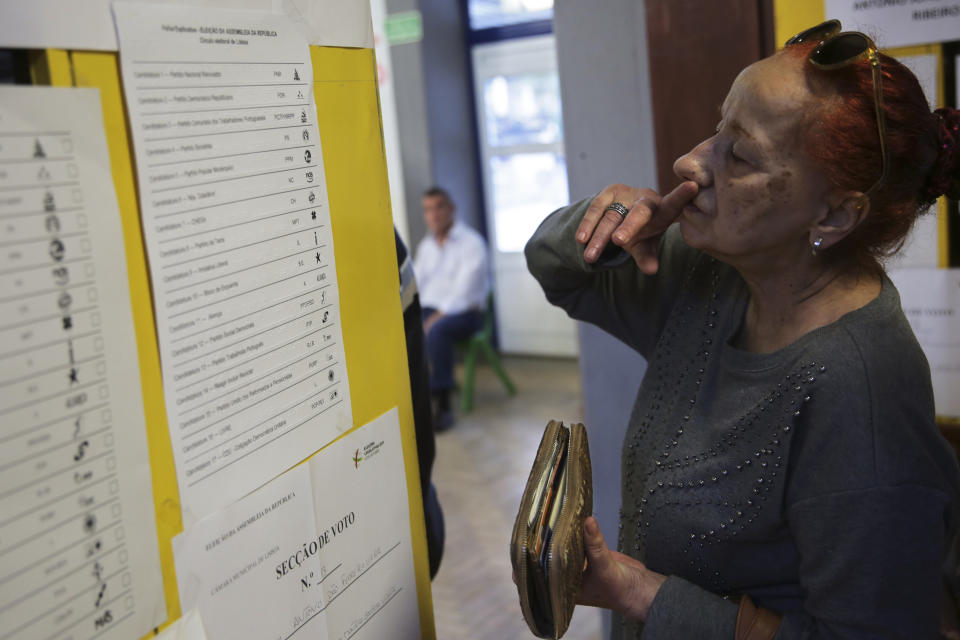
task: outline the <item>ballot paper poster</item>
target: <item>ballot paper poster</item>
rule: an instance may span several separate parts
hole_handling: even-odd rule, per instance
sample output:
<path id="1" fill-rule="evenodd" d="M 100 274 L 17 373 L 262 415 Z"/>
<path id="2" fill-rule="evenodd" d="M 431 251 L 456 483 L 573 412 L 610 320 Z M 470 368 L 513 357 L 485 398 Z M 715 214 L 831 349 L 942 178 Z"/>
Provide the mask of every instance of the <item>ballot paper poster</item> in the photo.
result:
<path id="1" fill-rule="evenodd" d="M 151 275 L 166 405 L 185 524 L 225 506 L 279 474 L 353 426 L 340 322 L 339 299 L 327 191 L 312 88 L 312 68 L 308 46 L 293 22 L 279 14 L 166 5 L 118 3 L 114 6 L 120 45 L 121 67 L 136 157 L 142 219 Z"/>
<path id="2" fill-rule="evenodd" d="M 0 638 L 103 638 L 127 640 L 141 636 L 166 619 L 137 356 L 120 217 L 112 180 L 98 91 L 33 87 L 0 87 L 0 370 Z"/>
<path id="3" fill-rule="evenodd" d="M 173 540 L 181 605 L 186 609 L 196 609 L 210 640 L 238 638 L 361 640 L 403 640 L 420 638 L 406 483 L 397 410 L 395 408 L 326 448 L 305 464 L 297 466 L 236 503 L 200 521 Z"/>

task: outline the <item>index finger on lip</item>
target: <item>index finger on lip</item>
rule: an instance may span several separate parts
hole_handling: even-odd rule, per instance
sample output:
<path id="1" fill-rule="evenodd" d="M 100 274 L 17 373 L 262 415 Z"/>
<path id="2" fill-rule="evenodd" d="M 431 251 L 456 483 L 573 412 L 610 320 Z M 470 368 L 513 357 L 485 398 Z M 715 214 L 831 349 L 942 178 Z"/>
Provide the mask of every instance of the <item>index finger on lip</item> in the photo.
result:
<path id="1" fill-rule="evenodd" d="M 672 219 L 677 217 L 680 213 L 684 206 L 694 199 L 699 192 L 699 185 L 692 181 L 685 181 L 679 185 L 663 197 L 659 209 L 666 216 Z"/>

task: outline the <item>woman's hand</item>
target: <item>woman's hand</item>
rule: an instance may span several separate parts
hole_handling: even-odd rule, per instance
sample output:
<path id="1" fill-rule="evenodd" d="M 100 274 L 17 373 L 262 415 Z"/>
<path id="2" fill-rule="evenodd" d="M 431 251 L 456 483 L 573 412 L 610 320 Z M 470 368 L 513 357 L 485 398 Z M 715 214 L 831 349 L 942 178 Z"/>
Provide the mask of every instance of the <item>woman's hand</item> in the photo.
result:
<path id="1" fill-rule="evenodd" d="M 611 240 L 631 254 L 641 271 L 649 275 L 656 273 L 658 266 L 658 247 L 660 237 L 679 215 L 683 207 L 697 195 L 698 187 L 695 182 L 685 181 L 663 197 L 649 189 L 640 189 L 619 184 L 607 186 L 594 199 L 577 229 L 576 238 L 578 242 L 585 245 L 584 257 L 587 263 L 594 263 Z M 622 218 L 618 212 L 606 209 L 614 201 L 629 207 L 628 215 Z"/>
<path id="2" fill-rule="evenodd" d="M 578 602 L 586 605 L 607 608 L 629 618 L 645 620 L 651 604 L 666 576 L 648 570 L 644 564 L 624 554 L 608 549 L 595 518 L 591 516 L 584 522 L 584 540 L 587 562 Z"/>

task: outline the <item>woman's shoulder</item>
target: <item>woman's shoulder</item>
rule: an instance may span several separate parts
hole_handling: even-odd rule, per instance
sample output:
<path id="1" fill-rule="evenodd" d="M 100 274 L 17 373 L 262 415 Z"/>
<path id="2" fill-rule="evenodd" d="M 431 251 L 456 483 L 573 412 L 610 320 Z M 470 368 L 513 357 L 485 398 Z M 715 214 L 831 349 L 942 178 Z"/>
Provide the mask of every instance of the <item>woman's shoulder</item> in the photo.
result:
<path id="1" fill-rule="evenodd" d="M 803 356 L 818 364 L 809 384 L 809 399 L 800 416 L 791 453 L 794 499 L 840 491 L 912 484 L 940 489 L 955 495 L 960 485 L 956 457 L 936 427 L 933 393 L 928 362 L 902 311 L 896 289 L 885 277 L 880 295 L 868 305 L 849 314 L 811 340 Z"/>

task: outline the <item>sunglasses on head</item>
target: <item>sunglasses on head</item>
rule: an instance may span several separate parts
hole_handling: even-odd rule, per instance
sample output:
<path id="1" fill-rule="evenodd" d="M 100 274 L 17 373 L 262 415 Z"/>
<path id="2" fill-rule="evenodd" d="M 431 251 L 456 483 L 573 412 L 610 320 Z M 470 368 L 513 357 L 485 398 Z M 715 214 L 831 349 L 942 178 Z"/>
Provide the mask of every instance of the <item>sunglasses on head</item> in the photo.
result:
<path id="1" fill-rule="evenodd" d="M 886 146 L 886 130 L 882 92 L 882 77 L 878 50 L 871 38 L 860 32 L 842 32 L 841 22 L 835 19 L 827 21 L 803 31 L 789 39 L 784 46 L 789 46 L 810 42 L 819 42 L 808 57 L 809 62 L 819 69 L 828 70 L 842 68 L 863 60 L 868 60 L 871 66 L 874 98 L 874 105 L 881 152 L 882 171 L 879 178 L 866 193 L 867 198 L 878 189 L 886 179 L 888 170 L 888 160 Z"/>

